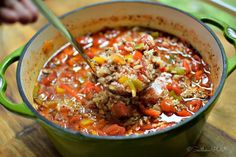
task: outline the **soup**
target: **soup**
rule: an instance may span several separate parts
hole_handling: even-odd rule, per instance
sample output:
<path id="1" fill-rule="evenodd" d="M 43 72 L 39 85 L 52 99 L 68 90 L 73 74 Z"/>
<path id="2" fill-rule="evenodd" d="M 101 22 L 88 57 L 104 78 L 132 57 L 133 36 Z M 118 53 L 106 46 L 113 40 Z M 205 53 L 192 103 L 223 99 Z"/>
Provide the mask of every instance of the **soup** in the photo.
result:
<path id="1" fill-rule="evenodd" d="M 206 104 L 213 92 L 213 85 L 211 81 L 210 67 L 203 59 L 197 50 L 193 48 L 190 44 L 183 40 L 167 33 L 152 29 L 139 27 L 120 27 L 116 28 L 106 28 L 97 32 L 84 35 L 77 38 L 77 42 L 81 44 L 87 54 L 91 59 L 97 71 L 99 78 L 95 80 L 89 67 L 83 60 L 75 49 L 69 44 L 65 45 L 52 56 L 41 70 L 34 90 L 33 95 L 37 111 L 46 118 L 62 127 L 89 134 L 101 136 L 124 136 L 144 134 L 161 130 L 174 125 L 190 117 Z M 114 89 L 121 92 L 126 91 L 132 93 L 132 97 L 111 93 L 107 88 Z"/>

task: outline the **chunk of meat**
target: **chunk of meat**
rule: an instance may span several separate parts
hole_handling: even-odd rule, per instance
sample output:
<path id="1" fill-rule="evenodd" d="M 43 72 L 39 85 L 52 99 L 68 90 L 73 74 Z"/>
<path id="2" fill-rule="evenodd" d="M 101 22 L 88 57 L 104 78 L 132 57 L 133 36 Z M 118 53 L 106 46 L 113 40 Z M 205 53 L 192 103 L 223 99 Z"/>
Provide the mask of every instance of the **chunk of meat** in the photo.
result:
<path id="1" fill-rule="evenodd" d="M 144 104 L 152 104 L 152 105 L 156 104 L 160 97 L 159 96 L 153 88 L 149 88 L 142 94 L 141 99 Z"/>
<path id="2" fill-rule="evenodd" d="M 105 135 L 114 136 L 120 135 L 121 136 L 125 134 L 126 129 L 125 128 L 120 126 L 116 124 L 112 124 L 112 125 L 107 126 L 103 128 L 103 132 L 107 134 Z"/>
<path id="3" fill-rule="evenodd" d="M 127 117 L 130 115 L 130 111 L 128 107 L 127 108 L 126 104 L 121 101 L 117 102 L 119 103 L 113 104 L 113 105 L 111 109 L 112 115 L 118 118 Z"/>

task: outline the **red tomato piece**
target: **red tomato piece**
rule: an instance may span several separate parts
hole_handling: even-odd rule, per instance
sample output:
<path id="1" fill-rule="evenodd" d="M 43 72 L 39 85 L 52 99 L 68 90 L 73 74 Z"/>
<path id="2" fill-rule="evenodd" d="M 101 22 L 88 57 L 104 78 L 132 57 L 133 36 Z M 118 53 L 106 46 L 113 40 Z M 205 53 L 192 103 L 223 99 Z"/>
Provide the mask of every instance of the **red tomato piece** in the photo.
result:
<path id="1" fill-rule="evenodd" d="M 166 68 L 165 67 L 161 67 L 160 70 L 161 72 L 165 72 L 166 70 Z"/>
<path id="2" fill-rule="evenodd" d="M 100 50 L 99 52 L 99 48 L 91 47 L 89 49 L 85 50 L 85 53 L 91 58 L 92 58 L 99 54 Z"/>
<path id="3" fill-rule="evenodd" d="M 176 112 L 176 115 L 183 117 L 190 116 L 192 115 L 190 112 L 184 109 L 178 112 Z"/>
<path id="4" fill-rule="evenodd" d="M 190 73 L 191 71 L 190 67 L 187 61 L 185 59 L 183 62 L 183 66 L 186 70 L 186 74 Z"/>
<path id="5" fill-rule="evenodd" d="M 89 36 L 82 36 L 77 38 L 76 37 L 76 41 L 81 45 L 84 46 L 88 44 L 93 42 L 93 38 Z"/>
<path id="6" fill-rule="evenodd" d="M 130 54 L 130 52 L 125 49 L 125 45 L 121 45 L 117 48 L 122 51 L 120 53 L 120 54 L 125 56 L 126 55 Z"/>
<path id="7" fill-rule="evenodd" d="M 145 115 L 148 116 L 155 118 L 158 118 L 160 116 L 160 112 L 150 108 L 145 108 L 144 106 L 140 105 L 141 112 Z"/>
<path id="8" fill-rule="evenodd" d="M 91 51 L 89 51 L 86 53 L 89 58 L 91 59 L 95 57 L 95 54 Z"/>
<path id="9" fill-rule="evenodd" d="M 106 40 L 105 36 L 101 35 L 96 35 L 92 38 L 95 39 L 93 41 L 93 45 L 96 47 L 98 47 L 105 42 L 107 42 L 107 38 Z"/>
<path id="10" fill-rule="evenodd" d="M 144 124 L 141 128 L 142 131 L 143 129 L 143 131 L 152 129 L 154 127 L 150 124 L 146 124 L 145 126 Z"/>
<path id="11" fill-rule="evenodd" d="M 100 87 L 95 85 L 95 84 L 88 80 L 89 81 L 87 81 L 83 84 L 83 88 L 79 91 L 82 93 L 87 94 L 92 92 L 90 91 L 94 91 L 97 92 L 101 91 L 101 88 Z"/>
<path id="12" fill-rule="evenodd" d="M 133 59 L 136 60 L 142 60 L 143 54 L 139 51 L 135 51 L 133 55 Z"/>
<path id="13" fill-rule="evenodd" d="M 173 91 L 178 95 L 179 95 L 183 92 L 182 91 L 178 84 L 176 83 L 178 82 L 174 82 L 167 84 L 166 87 L 169 91 Z"/>
<path id="14" fill-rule="evenodd" d="M 74 65 L 79 63 L 80 62 L 84 61 L 82 57 L 78 56 L 77 56 L 70 58 L 67 62 L 67 64 L 70 66 L 74 66 Z"/>
<path id="15" fill-rule="evenodd" d="M 194 62 L 193 63 L 191 67 L 191 70 L 195 72 L 202 69 L 202 65 L 198 63 Z"/>
<path id="16" fill-rule="evenodd" d="M 79 101 L 81 101 L 81 97 L 77 95 L 78 91 L 77 90 L 72 88 L 68 85 L 66 84 L 60 84 L 60 87 L 64 89 L 67 94 L 73 97 L 74 97 Z"/>
<path id="17" fill-rule="evenodd" d="M 197 112 L 202 106 L 202 101 L 200 100 L 190 100 L 192 101 L 188 101 L 186 104 L 186 105 L 190 111 L 195 112 Z"/>
<path id="18" fill-rule="evenodd" d="M 203 72 L 202 70 L 198 70 L 195 74 L 195 78 L 198 80 L 200 80 L 202 76 Z"/>
<path id="19" fill-rule="evenodd" d="M 77 116 L 72 116 L 74 117 L 70 118 L 69 123 L 72 125 L 78 124 L 80 122 L 81 118 L 81 116 L 79 115 L 75 115 Z"/>
<path id="20" fill-rule="evenodd" d="M 69 56 L 72 56 L 74 52 L 73 49 L 73 47 L 71 46 L 66 47 L 65 49 L 63 49 L 61 53 L 65 54 Z"/>
<path id="21" fill-rule="evenodd" d="M 41 83 L 47 86 L 49 86 L 53 80 L 55 80 L 57 76 L 55 72 L 51 73 L 49 75 L 42 78 Z"/>
<path id="22" fill-rule="evenodd" d="M 165 99 L 163 100 L 162 101 L 160 105 L 160 107 L 163 112 L 175 113 L 176 111 L 175 107 L 174 106 L 170 101 L 171 100 Z"/>

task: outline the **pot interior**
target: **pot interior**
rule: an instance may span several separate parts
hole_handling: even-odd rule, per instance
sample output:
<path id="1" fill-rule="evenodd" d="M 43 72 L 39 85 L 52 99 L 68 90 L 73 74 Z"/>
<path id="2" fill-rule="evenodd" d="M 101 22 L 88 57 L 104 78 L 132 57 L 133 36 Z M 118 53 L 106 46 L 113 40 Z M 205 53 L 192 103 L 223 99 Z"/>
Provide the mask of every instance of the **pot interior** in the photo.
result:
<path id="1" fill-rule="evenodd" d="M 205 60 L 211 67 L 212 79 L 214 86 L 214 92 L 219 85 L 221 76 L 223 72 L 223 60 L 220 46 L 209 30 L 196 20 L 190 16 L 180 11 L 164 6 L 156 4 L 144 2 L 113 2 L 111 3 L 107 3 L 100 5 L 95 5 L 75 11 L 63 17 L 63 21 L 72 32 L 74 36 L 96 31 L 105 27 L 126 26 L 143 26 L 158 29 L 184 39 L 193 45 L 192 46 L 198 50 Z M 21 61 L 20 73 L 18 73 L 23 92 L 30 103 L 34 106 L 33 97 L 33 89 L 40 70 L 51 55 L 59 48 L 67 42 L 65 40 L 51 25 L 43 29 L 31 39 Z M 41 50 L 45 41 L 53 41 L 53 46 L 52 50 L 46 53 Z"/>

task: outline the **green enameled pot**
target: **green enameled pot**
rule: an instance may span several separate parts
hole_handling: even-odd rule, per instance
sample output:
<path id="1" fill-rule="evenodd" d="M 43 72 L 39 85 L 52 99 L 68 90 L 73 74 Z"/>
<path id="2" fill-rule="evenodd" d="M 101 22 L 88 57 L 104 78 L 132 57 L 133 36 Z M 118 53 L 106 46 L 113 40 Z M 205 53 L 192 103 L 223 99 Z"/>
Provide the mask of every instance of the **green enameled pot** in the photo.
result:
<path id="1" fill-rule="evenodd" d="M 173 34 L 186 40 L 191 43 L 194 47 L 200 51 L 202 56 L 211 67 L 212 76 L 212 80 L 214 84 L 214 94 L 207 104 L 191 117 L 186 120 L 164 130 L 144 135 L 134 136 L 101 137 L 88 135 L 62 128 L 44 118 L 35 110 L 32 96 L 34 85 L 40 70 L 49 57 L 59 48 L 66 43 L 65 39 L 50 25 L 45 26 L 24 46 L 18 49 L 3 60 L 0 64 L 0 102 L 4 107 L 13 112 L 35 119 L 44 129 L 50 139 L 57 149 L 64 157 L 105 156 L 119 157 L 124 156 L 140 156 L 176 157 L 185 155 L 189 151 L 188 147 L 194 145 L 200 134 L 203 126 L 221 91 L 227 77 L 236 67 L 236 54 L 231 58 L 227 58 L 221 43 L 214 33 L 205 23 L 215 25 L 223 31 L 226 39 L 236 47 L 236 31 L 221 21 L 208 18 L 196 18 L 189 14 L 177 9 L 157 3 L 134 1 L 126 2 L 110 2 L 97 4 L 80 8 L 61 17 L 63 21 L 73 33 L 75 36 L 100 29 L 107 26 L 111 27 L 120 26 L 142 26 L 154 28 Z M 7 84 L 4 74 L 7 68 L 15 61 L 18 61 L 17 76 L 18 89 L 23 100 L 22 104 L 16 104 L 10 101 L 5 95 Z M 42 50 L 42 44 L 48 40 L 54 40 L 53 50 L 45 54 Z"/>

